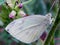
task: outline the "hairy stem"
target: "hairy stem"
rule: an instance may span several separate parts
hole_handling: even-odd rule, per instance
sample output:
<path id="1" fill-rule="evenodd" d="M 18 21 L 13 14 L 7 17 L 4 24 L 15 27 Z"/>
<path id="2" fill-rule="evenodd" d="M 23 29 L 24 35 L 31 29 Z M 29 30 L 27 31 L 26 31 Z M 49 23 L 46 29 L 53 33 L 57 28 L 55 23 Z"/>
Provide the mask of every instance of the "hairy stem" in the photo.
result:
<path id="1" fill-rule="evenodd" d="M 60 21 L 59 22 L 60 16 L 59 18 L 60 9 L 59 9 L 55 22 L 47 38 L 44 45 L 48 45 L 52 38 L 53 35 L 54 37 L 54 33 L 56 30 L 56 28 L 58 24 Z"/>

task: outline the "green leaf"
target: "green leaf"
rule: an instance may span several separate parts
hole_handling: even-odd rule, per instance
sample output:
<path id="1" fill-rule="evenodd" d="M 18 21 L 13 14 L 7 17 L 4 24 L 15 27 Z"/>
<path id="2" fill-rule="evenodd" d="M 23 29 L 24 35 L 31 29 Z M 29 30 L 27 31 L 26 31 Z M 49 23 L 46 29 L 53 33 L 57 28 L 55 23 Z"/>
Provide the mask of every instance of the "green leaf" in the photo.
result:
<path id="1" fill-rule="evenodd" d="M 11 11 L 12 10 L 5 5 L 2 5 L 2 12 L 1 10 L 0 16 L 2 20 L 5 24 L 5 25 L 9 23 L 10 22 L 9 15 L 9 14 Z"/>

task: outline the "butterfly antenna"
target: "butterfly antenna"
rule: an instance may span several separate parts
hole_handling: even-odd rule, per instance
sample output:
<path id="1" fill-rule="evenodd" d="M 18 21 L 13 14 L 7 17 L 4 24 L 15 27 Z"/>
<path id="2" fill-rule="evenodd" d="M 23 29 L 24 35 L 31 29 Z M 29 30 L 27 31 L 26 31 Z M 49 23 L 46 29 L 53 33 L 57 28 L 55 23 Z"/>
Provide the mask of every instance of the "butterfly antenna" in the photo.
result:
<path id="1" fill-rule="evenodd" d="M 55 0 L 52 5 L 50 9 L 49 8 L 49 12 L 52 10 L 55 4 L 58 0 Z"/>

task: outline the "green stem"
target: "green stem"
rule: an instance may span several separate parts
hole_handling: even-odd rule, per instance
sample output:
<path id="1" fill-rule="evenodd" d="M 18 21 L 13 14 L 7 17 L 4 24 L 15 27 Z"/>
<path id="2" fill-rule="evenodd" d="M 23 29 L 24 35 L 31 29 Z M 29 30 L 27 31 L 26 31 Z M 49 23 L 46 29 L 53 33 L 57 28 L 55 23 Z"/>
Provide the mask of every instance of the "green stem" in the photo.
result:
<path id="1" fill-rule="evenodd" d="M 52 38 L 53 35 L 54 37 L 54 33 L 56 30 L 56 26 L 57 28 L 58 23 L 60 23 L 59 19 L 60 19 L 59 15 L 60 11 L 60 10 L 59 8 L 58 14 L 56 18 L 55 22 L 47 38 L 44 45 L 48 45 Z"/>
<path id="2" fill-rule="evenodd" d="M 33 0 L 30 0 L 22 3 L 23 5 L 23 6 L 31 2 Z M 14 9 L 17 11 L 21 10 L 20 9 L 19 7 L 18 9 L 18 4 L 17 7 L 16 5 Z"/>

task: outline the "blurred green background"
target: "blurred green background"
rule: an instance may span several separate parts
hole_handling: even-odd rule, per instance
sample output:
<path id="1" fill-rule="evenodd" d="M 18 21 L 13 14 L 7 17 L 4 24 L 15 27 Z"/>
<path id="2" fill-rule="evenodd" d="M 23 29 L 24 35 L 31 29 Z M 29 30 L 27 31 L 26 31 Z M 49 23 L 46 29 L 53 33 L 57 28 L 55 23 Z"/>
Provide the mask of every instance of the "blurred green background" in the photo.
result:
<path id="1" fill-rule="evenodd" d="M 23 43 L 12 37 L 9 33 L 4 30 L 4 29 L 7 26 L 7 24 L 9 24 L 12 21 L 12 19 L 10 19 L 8 16 L 11 11 L 12 10 L 5 5 L 4 0 L 1 1 L 1 0 L 0 0 L 0 45 L 43 45 L 44 43 L 45 42 L 46 44 L 45 45 L 47 45 L 47 43 L 48 43 L 48 45 L 57 45 L 58 43 L 60 43 L 60 39 L 59 40 L 56 40 L 56 38 L 60 38 L 60 21 L 59 20 L 60 20 L 60 16 L 58 17 L 58 19 L 57 19 L 57 15 L 60 15 L 60 11 L 59 11 L 59 0 L 57 0 L 57 1 L 51 10 L 50 13 L 52 13 L 52 17 L 56 20 L 57 19 L 56 23 L 59 21 L 58 25 L 57 24 L 55 25 L 56 26 L 56 29 L 52 30 L 52 32 L 51 32 L 51 30 L 54 24 L 55 24 L 55 21 L 49 26 L 48 30 L 46 30 L 47 36 L 46 36 L 45 40 L 42 41 L 41 40 L 39 40 L 31 44 L 25 44 L 25 43 Z M 26 14 L 28 14 L 28 15 L 32 15 L 32 14 L 41 14 L 41 15 L 44 15 L 46 14 L 49 13 L 50 8 L 50 9 L 55 0 L 33 0 L 31 2 L 23 6 L 22 10 L 24 10 Z M 52 34 L 53 31 L 54 35 L 51 35 L 52 37 L 51 41 L 48 41 L 48 39 L 50 39 L 48 36 L 49 34 Z M 21 0 L 21 2 L 24 2 L 29 0 Z M 47 38 L 47 42 L 45 42 Z M 3 3 L 3 5 L 1 5 Z M 54 30 L 56 30 L 54 31 Z M 49 43 L 48 42 L 49 42 Z"/>

